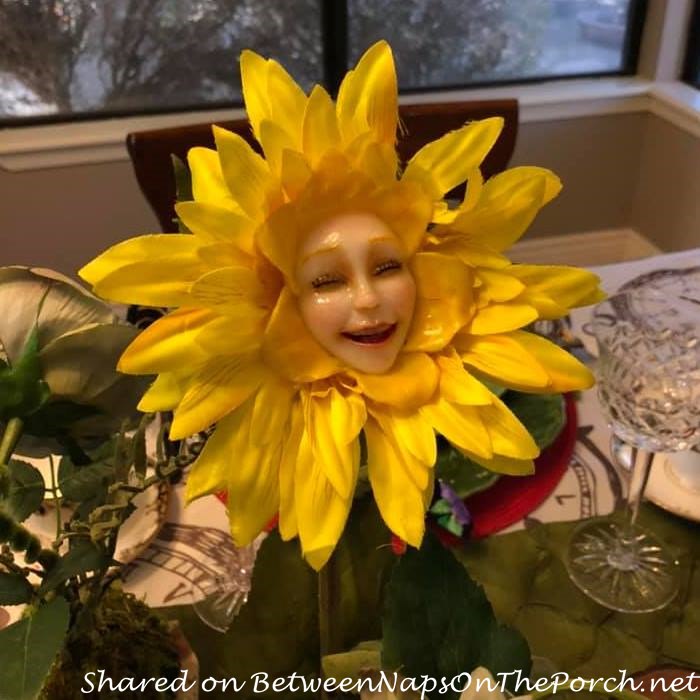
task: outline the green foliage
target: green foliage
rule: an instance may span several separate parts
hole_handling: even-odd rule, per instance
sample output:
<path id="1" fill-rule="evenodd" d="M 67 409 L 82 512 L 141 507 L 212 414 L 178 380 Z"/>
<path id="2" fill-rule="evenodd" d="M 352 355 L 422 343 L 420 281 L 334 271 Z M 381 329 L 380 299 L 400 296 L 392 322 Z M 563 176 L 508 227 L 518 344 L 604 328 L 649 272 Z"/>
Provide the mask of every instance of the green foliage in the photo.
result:
<path id="1" fill-rule="evenodd" d="M 9 488 L 5 498 L 0 498 L 0 510 L 17 522 L 22 522 L 40 507 L 45 495 L 45 484 L 40 471 L 28 463 L 20 460 L 12 459 L 7 466 L 9 477 Z"/>
<path id="2" fill-rule="evenodd" d="M 44 656 L 35 659 L 33 650 L 7 649 L 0 658 L 15 675 L 16 685 L 9 684 L 6 696 L 0 669 L 0 699 L 16 700 L 36 697 L 57 651 L 63 646 L 60 670 L 53 673 L 50 688 L 41 697 L 57 700 L 79 697 L 79 688 L 74 684 L 85 675 L 84 659 L 96 658 L 100 668 L 111 668 L 113 677 L 121 677 L 132 668 L 139 668 L 140 677 L 162 676 L 178 668 L 169 645 L 169 631 L 135 600 L 121 601 L 121 591 L 111 597 L 106 609 L 104 597 L 117 573 L 113 555 L 119 528 L 134 510 L 133 499 L 150 487 L 169 480 L 180 468 L 173 458 L 156 465 L 154 474 L 147 475 L 144 432 L 149 421 L 144 419 L 133 437 L 127 438 L 123 433 L 87 453 L 78 447 L 60 461 L 56 480 L 62 494 L 54 502 L 57 526 L 56 539 L 51 548 L 42 549 L 40 541 L 20 522 L 41 505 L 45 490 L 41 474 L 29 464 L 13 459 L 1 469 L 7 478 L 0 506 L 0 541 L 8 543 L 0 551 L 0 604 L 30 603 L 31 616 L 1 633 L 0 646 L 22 636 L 33 646 L 38 638 L 45 640 Z M 71 500 L 75 512 L 68 523 L 61 520 L 61 499 Z M 59 604 L 70 610 L 70 621 L 50 612 Z M 41 581 L 34 585 L 28 580 L 29 569 L 24 564 L 31 565 Z M 24 563 L 17 564 L 12 550 L 24 552 Z M 29 666 L 32 670 L 32 680 L 25 678 Z M 91 658 L 87 652 L 97 649 Z"/>
<path id="3" fill-rule="evenodd" d="M 42 378 L 42 371 L 39 356 L 38 331 L 36 327 L 28 338 L 27 342 L 21 355 L 13 366 L 6 364 L 0 368 L 0 420 L 7 421 L 14 417 L 26 417 L 37 411 L 50 397 L 50 391 L 48 386 Z"/>
<path id="4" fill-rule="evenodd" d="M 35 412 L 25 418 L 25 431 L 33 436 L 44 437 L 60 437 L 70 433 L 71 427 L 80 420 L 93 416 L 99 415 L 101 412 L 97 407 L 80 404 L 67 400 L 57 400 L 46 402 Z"/>
<path id="5" fill-rule="evenodd" d="M 8 573 L 0 571 L 0 605 L 16 605 L 30 602 L 33 595 L 33 588 L 24 576 L 18 573 Z"/>
<path id="6" fill-rule="evenodd" d="M 89 539 L 85 538 L 74 542 L 67 553 L 59 558 L 57 562 L 46 575 L 37 592 L 41 596 L 45 595 L 70 579 L 79 575 L 92 571 L 99 571 L 109 565 L 111 558 L 105 553 L 103 549 Z"/>
<path id="7" fill-rule="evenodd" d="M 69 621 L 69 607 L 66 601 L 59 597 L 40 607 L 28 616 L 0 631 L 0 700 L 34 700 L 38 696 L 45 678 L 63 644 Z"/>
<path id="8" fill-rule="evenodd" d="M 388 669 L 400 669 L 404 676 L 415 677 L 426 675 L 435 678 L 452 677 L 480 666 L 486 667 L 494 674 L 521 669 L 527 676 L 531 663 L 527 642 L 518 632 L 499 623 L 481 586 L 475 583 L 450 551 L 441 546 L 431 535 L 427 535 L 420 550 L 408 550 L 395 568 L 386 593 L 383 626 L 382 665 Z"/>
<path id="9" fill-rule="evenodd" d="M 493 485 L 499 478 L 499 474 L 486 469 L 465 456 L 445 440 L 440 438 L 437 461 L 435 467 L 436 478 L 446 482 L 455 491 L 460 498 L 465 498 L 473 494 L 486 489 Z"/>
<path id="10" fill-rule="evenodd" d="M 70 457 L 64 456 L 60 462 L 58 470 L 58 485 L 64 498 L 73 502 L 78 502 L 94 498 L 98 495 L 105 499 L 107 491 L 107 487 L 114 474 L 114 469 L 109 458 L 101 459 L 84 466 L 76 466 Z"/>
<path id="11" fill-rule="evenodd" d="M 561 431 L 565 422 L 564 399 L 560 394 L 531 394 L 509 391 L 504 397 L 504 401 L 531 434 L 540 449 L 546 448 L 554 441 Z"/>

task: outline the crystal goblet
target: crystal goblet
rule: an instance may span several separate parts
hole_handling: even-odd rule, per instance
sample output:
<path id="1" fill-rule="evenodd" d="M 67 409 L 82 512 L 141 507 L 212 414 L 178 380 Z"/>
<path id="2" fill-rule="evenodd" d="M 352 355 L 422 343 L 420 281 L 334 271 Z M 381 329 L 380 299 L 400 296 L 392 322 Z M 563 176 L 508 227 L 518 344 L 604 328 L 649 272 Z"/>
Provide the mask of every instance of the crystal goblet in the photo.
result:
<path id="1" fill-rule="evenodd" d="M 599 304 L 594 310 L 593 327 L 599 350 L 597 369 L 598 394 L 602 409 L 614 434 L 631 446 L 633 466 L 624 516 L 618 514 L 581 524 L 573 534 L 566 561 L 567 569 L 574 583 L 590 597 L 606 607 L 623 612 L 648 612 L 662 608 L 674 598 L 679 588 L 679 565 L 676 559 L 656 536 L 638 525 L 637 516 L 655 452 L 687 451 L 700 441 L 700 295 L 673 296 L 647 285 L 641 285 L 620 293 Z"/>

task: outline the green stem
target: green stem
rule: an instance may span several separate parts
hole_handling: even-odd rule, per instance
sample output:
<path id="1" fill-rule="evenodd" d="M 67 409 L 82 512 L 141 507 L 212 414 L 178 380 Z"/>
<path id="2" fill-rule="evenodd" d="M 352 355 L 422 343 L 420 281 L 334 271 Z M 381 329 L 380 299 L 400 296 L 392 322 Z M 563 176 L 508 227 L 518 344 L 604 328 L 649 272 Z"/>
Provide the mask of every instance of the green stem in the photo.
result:
<path id="1" fill-rule="evenodd" d="M 22 569 L 22 568 L 15 564 L 11 556 L 6 555 L 0 552 L 0 565 L 4 566 L 8 571 L 8 572 L 26 576 L 26 573 Z"/>
<path id="2" fill-rule="evenodd" d="M 23 428 L 23 422 L 21 418 L 13 417 L 8 422 L 5 428 L 0 444 L 0 464 L 6 464 L 13 453 L 16 446 L 21 436 Z"/>
<path id="3" fill-rule="evenodd" d="M 318 607 L 319 629 L 319 649 L 321 661 L 326 656 L 337 651 L 337 641 L 334 633 L 335 629 L 334 625 L 338 625 L 338 599 L 337 580 L 335 562 L 335 554 L 332 554 L 326 564 L 318 573 Z M 321 700 L 326 700 L 328 694 L 322 689 L 320 695 Z"/>
<path id="4" fill-rule="evenodd" d="M 56 541 L 58 541 L 61 536 L 62 530 L 62 523 L 61 512 L 62 498 L 57 495 L 58 490 L 57 486 L 54 461 L 53 456 L 49 454 L 51 485 L 51 491 L 53 495 L 54 505 L 56 513 Z"/>

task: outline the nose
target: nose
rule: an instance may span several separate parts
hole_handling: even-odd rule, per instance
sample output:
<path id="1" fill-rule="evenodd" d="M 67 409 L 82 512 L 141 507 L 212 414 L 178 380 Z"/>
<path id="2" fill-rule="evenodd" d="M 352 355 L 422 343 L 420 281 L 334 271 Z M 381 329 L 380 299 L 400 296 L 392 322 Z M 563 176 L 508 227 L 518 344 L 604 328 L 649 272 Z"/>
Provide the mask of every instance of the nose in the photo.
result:
<path id="1" fill-rule="evenodd" d="M 353 304 L 356 309 L 363 310 L 376 308 L 379 304 L 379 297 L 370 280 L 366 279 L 363 279 L 358 281 L 353 292 Z"/>

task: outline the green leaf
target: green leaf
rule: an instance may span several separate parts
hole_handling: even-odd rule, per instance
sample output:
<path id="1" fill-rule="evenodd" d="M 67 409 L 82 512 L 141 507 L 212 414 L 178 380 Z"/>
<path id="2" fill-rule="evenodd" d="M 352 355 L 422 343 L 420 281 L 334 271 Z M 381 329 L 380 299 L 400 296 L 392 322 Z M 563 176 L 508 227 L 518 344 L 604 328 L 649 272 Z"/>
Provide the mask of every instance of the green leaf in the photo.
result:
<path id="1" fill-rule="evenodd" d="M 64 498 L 76 502 L 92 499 L 99 494 L 105 493 L 114 471 L 112 465 L 102 461 L 83 466 L 76 466 L 69 457 L 65 456 L 60 461 L 58 472 L 58 484 Z"/>
<path id="2" fill-rule="evenodd" d="M 98 415 L 102 412 L 95 407 L 80 404 L 67 400 L 59 400 L 46 402 L 40 409 L 25 420 L 25 432 L 38 437 L 57 437 L 68 433 L 73 423 L 88 417 Z"/>
<path id="3" fill-rule="evenodd" d="M 190 201 L 194 199 L 192 192 L 192 181 L 191 174 L 186 164 L 175 154 L 171 154 L 171 159 L 175 182 L 176 197 L 175 198 L 177 202 Z M 190 231 L 180 219 L 176 219 L 180 233 L 189 233 Z"/>
<path id="4" fill-rule="evenodd" d="M 0 605 L 15 605 L 27 603 L 31 600 L 33 593 L 33 588 L 23 575 L 12 573 L 8 573 L 0 571 Z"/>
<path id="5" fill-rule="evenodd" d="M 493 485 L 499 478 L 498 474 L 482 467 L 462 454 L 444 439 L 440 439 L 438 455 L 435 468 L 437 478 L 447 483 L 457 494 L 461 498 L 465 498 L 470 495 L 484 490 Z"/>
<path id="6" fill-rule="evenodd" d="M 0 631 L 0 700 L 32 700 L 37 698 L 46 677 L 56 657 L 63 645 L 69 621 L 69 607 L 66 601 L 59 597 L 38 609 L 31 617 L 27 617 Z"/>
<path id="7" fill-rule="evenodd" d="M 108 563 L 108 558 L 100 547 L 88 539 L 74 540 L 68 552 L 60 558 L 44 579 L 37 592 L 41 596 L 54 589 L 69 579 L 83 573 L 100 569 Z"/>
<path id="8" fill-rule="evenodd" d="M 0 368 L 0 419 L 7 421 L 13 417 L 25 418 L 39 409 L 50 397 L 50 391 L 48 386 L 42 378 L 42 370 L 39 355 L 38 331 L 36 327 L 29 336 L 21 355 L 12 367 L 8 366 Z"/>
<path id="9" fill-rule="evenodd" d="M 22 522 L 33 513 L 38 510 L 44 500 L 45 492 L 45 485 L 41 472 L 29 463 L 19 460 L 11 459 L 8 465 L 10 477 L 10 486 L 7 498 L 0 500 L 0 509 L 8 514 L 18 522 Z"/>
<path id="10" fill-rule="evenodd" d="M 527 394 L 516 392 L 509 392 L 504 398 L 505 403 L 528 430 L 539 447 L 543 449 L 549 446 L 556 438 L 564 427 L 565 421 L 564 398 L 559 394 Z"/>
<path id="11" fill-rule="evenodd" d="M 494 674 L 521 669 L 527 677 L 531 664 L 527 642 L 517 631 L 499 624 L 482 588 L 472 580 L 450 551 L 441 546 L 433 536 L 427 535 L 420 550 L 409 550 L 396 566 L 386 592 L 383 626 L 383 667 L 393 670 L 400 668 L 405 676 L 453 677 L 463 672 L 469 672 L 478 666 L 485 666 Z"/>

